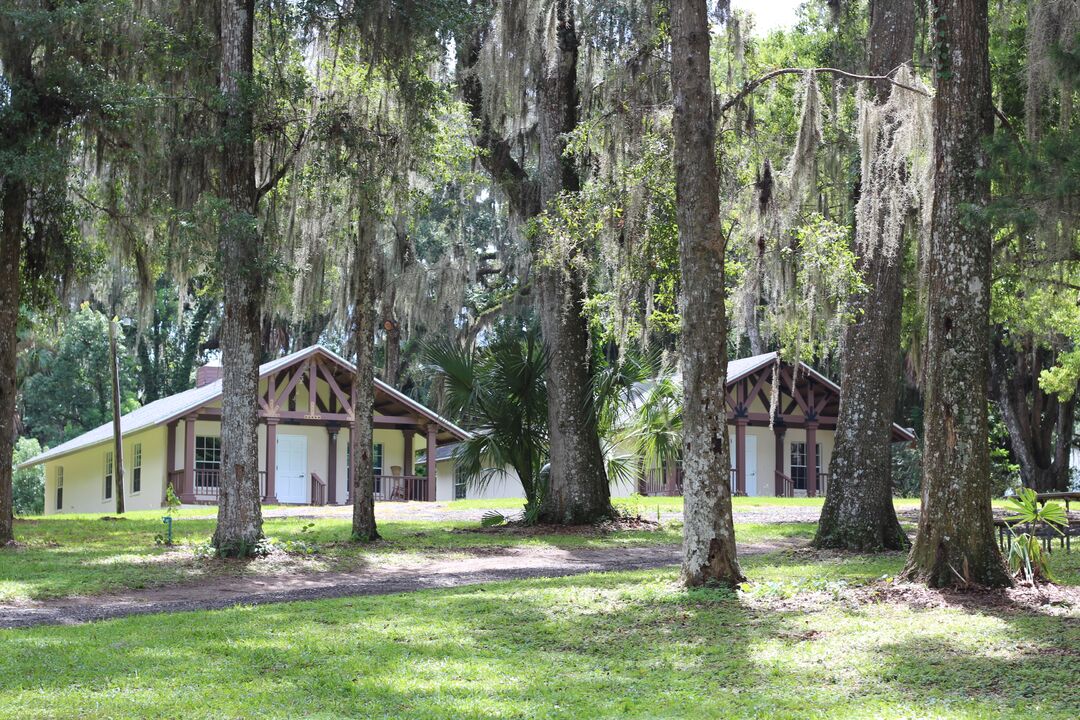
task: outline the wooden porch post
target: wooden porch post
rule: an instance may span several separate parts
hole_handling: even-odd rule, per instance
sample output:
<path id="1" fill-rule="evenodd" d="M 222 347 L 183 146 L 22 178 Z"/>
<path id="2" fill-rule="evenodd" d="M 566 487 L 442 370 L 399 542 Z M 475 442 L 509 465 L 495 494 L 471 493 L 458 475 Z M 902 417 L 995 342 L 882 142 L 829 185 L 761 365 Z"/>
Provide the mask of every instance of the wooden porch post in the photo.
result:
<path id="1" fill-rule="evenodd" d="M 175 457 L 176 449 L 176 439 L 177 421 L 172 421 L 167 426 L 166 472 L 165 489 L 173 479 L 173 474 L 176 470 L 176 461 Z M 178 493 L 179 488 L 173 487 L 174 493 Z M 163 493 L 163 502 L 166 499 Z"/>
<path id="2" fill-rule="evenodd" d="M 415 455 L 413 445 L 414 429 L 402 429 L 404 447 L 403 454 L 403 476 L 414 476 L 415 466 Z"/>
<path id="3" fill-rule="evenodd" d="M 192 414 L 184 418 L 185 426 L 184 469 L 184 475 L 183 486 L 178 494 L 182 503 L 195 503 L 194 488 L 195 441 L 196 416 Z"/>
<path id="4" fill-rule="evenodd" d="M 785 492 L 784 482 L 781 477 L 784 473 L 784 445 L 785 427 L 781 425 L 776 421 L 773 427 L 775 443 L 774 468 L 775 496 L 779 497 L 784 496 Z"/>
<path id="5" fill-rule="evenodd" d="M 433 423 L 429 423 L 427 427 L 427 487 L 425 499 L 429 501 L 436 501 L 436 476 L 437 426 Z"/>
<path id="6" fill-rule="evenodd" d="M 336 426 L 331 425 L 327 426 L 328 438 L 328 475 L 327 482 L 328 486 L 327 501 L 328 505 L 337 505 L 337 439 L 340 428 Z"/>
<path id="7" fill-rule="evenodd" d="M 735 461 L 736 475 L 736 490 L 738 495 L 742 496 L 746 496 L 746 430 L 748 419 L 744 417 L 735 417 L 736 435 Z"/>
<path id="8" fill-rule="evenodd" d="M 266 487 L 263 502 L 267 504 L 275 504 L 279 502 L 276 496 L 276 442 L 278 418 L 266 418 L 266 450 L 265 459 Z"/>
<path id="9" fill-rule="evenodd" d="M 807 469 L 806 467 L 807 489 L 807 493 L 808 497 L 816 497 L 817 493 L 817 471 L 816 432 L 818 425 L 817 420 L 809 420 L 806 424 L 806 442 L 807 448 L 806 455 Z"/>

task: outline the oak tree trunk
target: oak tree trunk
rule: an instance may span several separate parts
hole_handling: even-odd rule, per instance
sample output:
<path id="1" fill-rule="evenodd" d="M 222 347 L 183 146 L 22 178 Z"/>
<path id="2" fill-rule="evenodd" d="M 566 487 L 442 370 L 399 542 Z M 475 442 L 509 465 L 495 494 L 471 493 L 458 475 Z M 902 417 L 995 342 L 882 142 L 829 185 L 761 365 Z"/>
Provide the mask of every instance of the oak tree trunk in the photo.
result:
<path id="1" fill-rule="evenodd" d="M 985 207 L 990 199 L 989 180 L 979 173 L 988 166 L 984 144 L 993 131 L 988 43 L 988 0 L 932 0 L 932 26 L 936 32 L 934 52 L 936 84 L 934 103 L 934 148 L 935 182 L 926 273 L 928 282 L 925 387 L 925 447 L 923 456 L 922 507 L 918 532 L 903 576 L 927 583 L 930 587 L 970 586 L 1004 586 L 1012 584 L 995 541 L 990 493 L 987 405 L 991 238 L 988 226 L 972 212 Z"/>
<path id="2" fill-rule="evenodd" d="M 213 542 L 219 553 L 226 556 L 251 555 L 262 535 L 257 432 L 261 310 L 263 298 L 263 243 L 257 228 L 252 93 L 254 0 L 220 0 L 220 87 L 224 109 L 220 113 L 222 144 L 220 159 L 220 192 L 224 206 L 219 220 L 218 257 L 222 273 L 224 294 L 224 314 L 220 336 L 223 371 L 220 484 L 218 523 Z"/>
<path id="3" fill-rule="evenodd" d="M 0 185 L 2 195 L 2 226 L 0 230 L 0 545 L 13 543 L 13 453 L 15 436 L 16 392 L 17 325 L 19 316 L 21 271 L 20 262 L 26 203 L 26 188 L 21 180 L 9 178 Z"/>
<path id="4" fill-rule="evenodd" d="M 350 449 L 353 514 L 352 537 L 359 541 L 372 541 L 379 538 L 374 512 L 373 420 L 374 400 L 375 264 L 376 226 L 372 202 L 361 202 L 360 217 L 353 263 L 353 305 L 352 309 L 353 339 L 356 354 L 355 371 L 353 382 L 353 423 L 350 433 Z M 361 191 L 361 196 L 366 198 L 366 192 Z"/>
<path id="5" fill-rule="evenodd" d="M 590 522 L 611 515 L 610 492 L 592 404 L 588 327 L 581 312 L 585 281 L 574 269 L 563 268 L 537 268 L 538 308 L 549 364 L 545 380 L 548 395 L 551 456 L 550 491 L 539 515 L 544 522 L 574 524 Z M 509 201 L 511 212 L 522 221 L 534 220 L 561 191 L 576 192 L 581 185 L 570 159 L 563 157 L 565 134 L 576 126 L 579 102 L 576 73 L 579 42 L 570 0 L 556 2 L 556 48 L 550 48 L 537 89 L 540 142 L 539 177 L 533 177 L 515 158 L 513 145 L 498 134 L 495 123 L 484 110 L 484 90 L 477 68 L 481 41 L 479 35 L 463 48 L 459 79 L 462 95 L 476 124 L 475 144 L 485 151 L 479 159 Z"/>
<path id="6" fill-rule="evenodd" d="M 892 203 L 872 196 L 888 180 L 905 176 L 908 158 L 889 150 L 904 118 L 884 117 L 876 134 L 862 152 L 877 155 L 864 165 L 880 177 L 863 178 L 863 193 L 860 201 L 878 209 L 869 215 L 869 227 L 858 227 L 859 265 L 867 290 L 850 301 L 856 321 L 845 328 L 842 359 L 840 406 L 830 471 L 831 478 L 814 543 L 817 547 L 864 551 L 905 549 L 909 544 L 896 516 L 892 500 L 891 458 L 890 454 L 892 418 L 896 402 L 900 369 L 900 342 L 903 245 L 872 248 L 890 227 L 904 227 L 910 208 L 895 208 Z M 915 29 L 915 2 L 874 0 L 870 5 L 869 75 L 885 75 L 912 59 Z M 863 102 L 885 104 L 892 93 L 909 92 L 882 81 Z"/>
<path id="7" fill-rule="evenodd" d="M 1044 392 L 1038 382 L 1041 371 L 1055 363 L 1052 353 L 1044 348 L 1033 347 L 1035 338 L 1028 336 L 1017 349 L 1005 341 L 1000 328 L 995 332 L 991 357 L 991 392 L 1009 436 L 1012 453 L 1020 466 L 1021 479 L 1024 485 L 1039 492 L 1067 491 L 1070 484 L 1069 467 L 1077 394 L 1063 401 L 1054 394 Z"/>
<path id="8" fill-rule="evenodd" d="M 592 366 L 587 321 L 583 313 L 585 289 L 582 271 L 570 257 L 560 266 L 545 262 L 537 271 L 538 307 L 544 341 L 549 360 L 546 375 L 550 453 L 550 477 L 548 493 L 541 504 L 540 521 L 559 524 L 586 524 L 611 516 L 610 489 L 598 433 L 591 389 Z M 577 64 L 579 44 L 571 0 L 558 0 L 556 7 L 556 47 L 547 49 L 551 56 L 545 59 L 538 95 L 539 147 L 539 185 L 541 206 L 546 209 L 562 192 L 578 192 L 581 184 L 572 159 L 565 156 L 566 135 L 577 126 L 578 105 Z"/>
<path id="9" fill-rule="evenodd" d="M 727 327 L 725 311 L 724 261 L 726 240 L 722 233 L 719 203 L 719 177 L 715 154 L 715 119 L 710 64 L 710 39 L 705 0 L 673 0 L 671 5 L 674 154 L 681 271 L 682 363 L 684 398 L 683 462 L 685 506 L 683 582 L 691 587 L 711 582 L 734 586 L 744 581 L 737 559 L 729 483 L 729 454 L 726 417 Z"/>

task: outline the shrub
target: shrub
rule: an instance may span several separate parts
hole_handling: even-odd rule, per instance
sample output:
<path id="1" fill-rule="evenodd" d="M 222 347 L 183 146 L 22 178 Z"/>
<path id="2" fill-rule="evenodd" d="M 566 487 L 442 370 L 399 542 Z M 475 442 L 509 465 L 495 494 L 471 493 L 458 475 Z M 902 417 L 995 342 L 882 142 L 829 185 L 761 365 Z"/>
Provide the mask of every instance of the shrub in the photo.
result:
<path id="1" fill-rule="evenodd" d="M 14 471 L 12 480 L 13 484 L 13 506 L 15 515 L 38 515 L 44 512 L 45 477 L 43 464 L 33 467 Z M 16 465 L 40 454 L 42 450 L 39 443 L 35 438 L 18 438 L 13 455 L 13 464 Z"/>

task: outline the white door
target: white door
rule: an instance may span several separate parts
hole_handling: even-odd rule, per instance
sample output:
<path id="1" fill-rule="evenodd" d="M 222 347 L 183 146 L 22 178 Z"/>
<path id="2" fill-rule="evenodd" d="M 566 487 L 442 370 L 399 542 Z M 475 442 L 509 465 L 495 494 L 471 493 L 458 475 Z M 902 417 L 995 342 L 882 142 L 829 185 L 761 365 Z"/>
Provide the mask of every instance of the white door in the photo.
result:
<path id="1" fill-rule="evenodd" d="M 760 494 L 757 488 L 757 447 L 756 436 L 749 434 L 745 435 L 746 457 L 746 470 L 745 474 L 746 488 L 746 494 L 749 496 L 756 496 Z M 735 470 L 736 464 L 736 438 L 734 434 L 729 437 L 730 447 L 730 460 L 731 468 Z"/>
<path id="2" fill-rule="evenodd" d="M 308 493 L 309 484 L 307 477 L 307 436 L 278 434 L 276 445 L 276 489 L 279 502 L 287 503 L 305 504 L 309 502 Z"/>
<path id="3" fill-rule="evenodd" d="M 746 490 L 748 496 L 757 496 L 763 493 L 758 492 L 757 481 L 757 441 L 756 436 L 748 434 L 745 439 L 746 447 Z"/>

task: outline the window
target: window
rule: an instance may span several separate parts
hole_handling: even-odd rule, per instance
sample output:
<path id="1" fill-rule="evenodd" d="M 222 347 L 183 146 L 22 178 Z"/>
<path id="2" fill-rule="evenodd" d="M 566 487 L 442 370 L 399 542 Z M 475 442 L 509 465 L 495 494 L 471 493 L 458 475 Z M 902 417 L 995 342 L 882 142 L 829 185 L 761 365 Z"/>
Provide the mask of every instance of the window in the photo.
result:
<path id="1" fill-rule="evenodd" d="M 56 510 L 61 511 L 63 502 L 64 469 L 61 465 L 56 468 L 56 496 L 55 500 L 56 504 Z"/>
<path id="2" fill-rule="evenodd" d="M 454 499 L 456 500 L 465 499 L 467 494 L 466 484 L 462 473 L 459 472 L 455 463 L 454 474 Z"/>
<path id="3" fill-rule="evenodd" d="M 142 452 L 141 443 L 136 443 L 133 449 L 133 464 L 131 480 L 131 494 L 138 494 L 141 490 L 141 476 Z"/>
<path id="4" fill-rule="evenodd" d="M 373 465 L 373 471 L 375 475 L 383 475 L 384 447 L 380 442 L 373 445 L 372 463 Z"/>
<path id="5" fill-rule="evenodd" d="M 383 475 L 384 447 L 382 443 L 375 443 L 373 446 L 372 460 L 374 479 L 374 491 L 376 495 L 380 495 L 382 491 L 381 484 L 381 476 Z"/>
<path id="6" fill-rule="evenodd" d="M 791 474 L 794 489 L 806 490 L 807 471 L 806 460 L 807 462 L 806 442 L 792 442 L 790 454 Z M 816 445 L 816 464 L 817 476 L 820 477 L 821 473 L 821 446 L 819 442 Z"/>
<path id="7" fill-rule="evenodd" d="M 380 477 L 383 473 L 384 451 L 384 446 L 380 443 L 374 443 L 373 448 L 372 458 L 374 481 L 374 491 L 377 495 L 381 493 L 381 484 Z M 351 442 L 346 445 L 346 473 L 347 487 L 351 487 L 352 472 L 351 449 Z"/>
<path id="8" fill-rule="evenodd" d="M 197 488 L 217 488 L 219 481 L 218 476 L 221 463 L 221 442 L 220 437 L 212 436 L 196 436 L 195 441 L 195 483 Z"/>
<path id="9" fill-rule="evenodd" d="M 107 501 L 112 498 L 113 488 L 113 479 L 114 463 L 113 452 L 110 451 L 105 453 L 105 462 L 103 484 L 103 501 Z"/>

